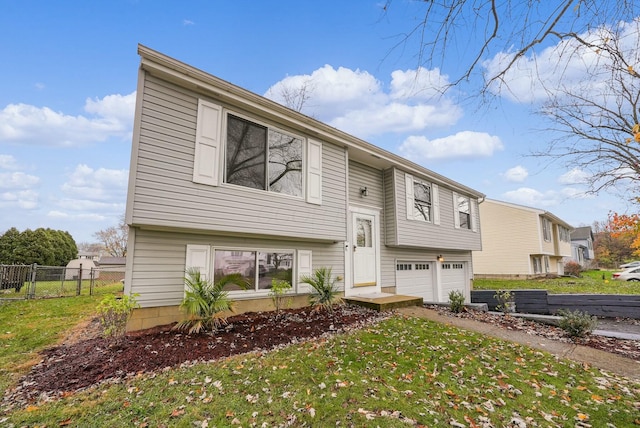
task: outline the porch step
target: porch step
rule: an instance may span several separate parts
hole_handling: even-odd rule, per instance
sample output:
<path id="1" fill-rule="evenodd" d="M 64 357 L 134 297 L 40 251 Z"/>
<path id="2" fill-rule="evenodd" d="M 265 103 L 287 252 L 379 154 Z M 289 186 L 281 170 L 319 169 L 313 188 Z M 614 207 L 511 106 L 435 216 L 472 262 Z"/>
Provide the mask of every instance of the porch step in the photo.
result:
<path id="1" fill-rule="evenodd" d="M 358 305 L 379 311 L 383 311 L 412 306 L 423 306 L 423 298 L 419 297 L 384 293 L 376 293 L 374 294 L 369 294 L 345 297 L 344 301 L 349 304 Z"/>

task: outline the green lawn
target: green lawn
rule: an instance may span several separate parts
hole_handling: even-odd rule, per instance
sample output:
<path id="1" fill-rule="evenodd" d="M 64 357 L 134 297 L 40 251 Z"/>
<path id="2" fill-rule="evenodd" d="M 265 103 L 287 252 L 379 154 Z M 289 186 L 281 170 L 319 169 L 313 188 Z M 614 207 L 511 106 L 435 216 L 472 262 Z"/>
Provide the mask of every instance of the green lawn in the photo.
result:
<path id="1" fill-rule="evenodd" d="M 96 288 L 94 296 L 85 295 L 76 297 L 7 301 L 0 301 L 0 390 L 4 391 L 10 383 L 14 381 L 38 359 L 37 353 L 41 350 L 54 344 L 63 337 L 65 332 L 82 320 L 94 315 L 97 304 L 106 294 L 113 294 L 122 291 L 122 284 L 118 283 L 108 286 Z"/>
<path id="2" fill-rule="evenodd" d="M 0 416 L 0 424 L 19 426 L 75 426 L 79 427 L 132 426 L 208 427 L 219 426 L 271 426 L 288 424 L 295 426 L 358 426 L 406 427 L 408 422 L 434 426 L 447 426 L 453 421 L 469 426 L 486 422 L 505 427 L 515 416 L 531 426 L 569 426 L 582 422 L 597 426 L 633 426 L 639 416 L 640 383 L 612 376 L 585 365 L 571 363 L 532 349 L 421 319 L 394 317 L 377 325 L 347 334 L 291 346 L 277 351 L 235 357 L 215 362 L 168 370 L 154 375 L 140 375 L 119 384 L 100 385 L 92 391 L 77 393 L 57 401 L 35 405 Z M 48 312 L 56 322 L 69 326 L 90 312 L 91 302 L 79 299 L 61 299 L 78 302 L 78 309 Z M 45 330 L 42 320 L 33 319 L 35 328 Z M 73 312 L 64 323 L 62 313 Z M 6 330 L 7 318 L 2 318 L 2 331 Z M 19 362 L 5 360 L 10 367 Z M 28 346 L 17 348 L 31 353 Z M 39 306 L 42 316 L 47 309 Z"/>
<path id="3" fill-rule="evenodd" d="M 396 317 L 373 327 L 331 339 L 296 345 L 275 352 L 236 357 L 217 362 L 170 370 L 154 376 L 140 376 L 122 384 L 101 386 L 90 392 L 79 393 L 55 402 L 32 407 L 12 413 L 5 422 L 21 426 L 164 426 L 272 426 L 288 422 L 295 426 L 331 426 L 340 425 L 395 427 L 406 426 L 408 421 L 429 426 L 449 425 L 453 421 L 465 424 L 489 422 L 496 426 L 506 426 L 514 417 L 541 426 L 572 426 L 580 420 L 599 427 L 611 422 L 614 426 L 632 426 L 638 415 L 637 403 L 640 399 L 640 384 L 609 376 L 589 367 L 557 360 L 552 356 L 521 346 L 419 319 L 403 319 Z"/>
<path id="4" fill-rule="evenodd" d="M 563 278 L 522 280 L 512 279 L 474 279 L 473 284 L 473 290 L 479 290 L 522 289 L 544 289 L 553 294 L 640 294 L 640 282 L 632 281 L 617 281 L 611 279 L 613 271 L 589 271 L 583 272 L 581 278 Z"/>

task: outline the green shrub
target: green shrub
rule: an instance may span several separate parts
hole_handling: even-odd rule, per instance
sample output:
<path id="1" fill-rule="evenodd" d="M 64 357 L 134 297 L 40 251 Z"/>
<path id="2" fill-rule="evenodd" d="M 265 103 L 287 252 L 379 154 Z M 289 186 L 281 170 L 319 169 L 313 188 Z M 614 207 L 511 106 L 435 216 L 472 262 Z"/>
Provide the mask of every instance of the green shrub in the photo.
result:
<path id="1" fill-rule="evenodd" d="M 582 268 L 580 264 L 574 261 L 568 261 L 564 266 L 564 272 L 566 275 L 570 275 L 576 277 L 581 277 Z"/>
<path id="2" fill-rule="evenodd" d="M 570 337 L 584 337 L 592 333 L 597 325 L 597 317 L 591 315 L 585 312 L 577 310 L 573 311 L 567 310 L 560 310 L 557 312 L 561 317 L 559 323 L 559 327 L 563 329 Z"/>
<path id="3" fill-rule="evenodd" d="M 127 324 L 131 316 L 133 309 L 140 307 L 136 300 L 137 294 L 132 296 L 126 295 L 119 297 L 112 295 L 105 296 L 97 306 L 97 310 L 102 328 L 103 334 L 106 338 L 117 340 L 125 335 Z"/>
<path id="4" fill-rule="evenodd" d="M 465 298 L 462 292 L 457 290 L 450 291 L 448 296 L 450 304 L 450 310 L 455 313 L 461 313 L 464 308 L 464 304 Z"/>
<path id="5" fill-rule="evenodd" d="M 332 277 L 332 269 L 330 268 L 322 267 L 314 271 L 312 275 L 305 275 L 300 278 L 301 282 L 308 284 L 312 287 L 312 292 L 309 298 L 312 305 L 317 306 L 328 311 L 332 311 L 333 304 L 341 302 L 341 297 L 337 295 L 340 293 L 337 289 L 336 283 L 336 279 Z"/>
<path id="6" fill-rule="evenodd" d="M 272 299 L 276 312 L 278 312 L 286 305 L 290 302 L 290 299 L 286 297 L 286 294 L 292 287 L 289 281 L 277 279 L 272 279 L 272 283 L 271 288 L 269 293 Z"/>
<path id="7" fill-rule="evenodd" d="M 514 306 L 515 296 L 511 291 L 507 290 L 500 290 L 495 293 L 493 297 L 497 302 L 496 310 L 501 311 L 506 314 L 514 311 Z"/>
<path id="8" fill-rule="evenodd" d="M 249 284 L 246 279 L 237 273 L 224 276 L 215 282 L 204 279 L 199 270 L 193 268 L 188 270 L 185 279 L 185 296 L 179 307 L 187 314 L 188 318 L 178 323 L 174 328 L 181 329 L 189 329 L 189 333 L 198 333 L 202 331 L 213 331 L 226 323 L 226 313 L 233 312 L 233 302 L 228 298 L 228 293 L 224 288 L 228 285 L 236 285 L 243 289 L 247 289 Z"/>

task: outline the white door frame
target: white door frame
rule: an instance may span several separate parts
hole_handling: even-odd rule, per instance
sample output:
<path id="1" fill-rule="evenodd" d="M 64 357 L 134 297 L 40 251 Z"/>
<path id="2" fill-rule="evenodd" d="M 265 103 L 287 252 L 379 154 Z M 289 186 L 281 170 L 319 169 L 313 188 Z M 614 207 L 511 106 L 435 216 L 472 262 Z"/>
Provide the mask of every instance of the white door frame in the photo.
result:
<path id="1" fill-rule="evenodd" d="M 367 294 L 381 293 L 380 245 L 380 211 L 376 210 L 358 207 L 350 207 L 349 211 L 348 232 L 349 241 L 345 247 L 345 260 L 347 264 L 347 268 L 344 272 L 348 272 L 347 280 L 345 284 L 345 297 Z M 353 225 L 354 217 L 358 214 L 362 214 L 374 217 L 373 234 L 373 243 L 375 250 L 375 270 L 376 284 L 372 286 L 358 287 L 354 287 L 354 258 L 353 254 L 355 246 Z"/>

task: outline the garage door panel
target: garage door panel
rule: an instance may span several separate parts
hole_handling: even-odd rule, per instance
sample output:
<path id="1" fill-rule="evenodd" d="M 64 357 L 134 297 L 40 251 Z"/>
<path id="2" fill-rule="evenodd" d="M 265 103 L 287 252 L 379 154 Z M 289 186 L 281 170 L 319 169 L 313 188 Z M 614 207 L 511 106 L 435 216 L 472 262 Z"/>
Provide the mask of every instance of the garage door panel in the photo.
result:
<path id="1" fill-rule="evenodd" d="M 441 275 L 441 281 L 443 294 L 447 299 L 450 292 L 456 290 L 464 293 L 466 288 L 465 285 L 465 262 L 448 262 L 442 264 Z"/>
<path id="2" fill-rule="evenodd" d="M 431 263 L 425 262 L 416 262 L 402 261 L 396 263 L 396 292 L 399 294 L 421 297 L 426 301 L 434 301 L 434 288 L 433 273 L 434 267 Z"/>

